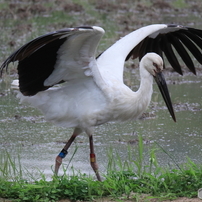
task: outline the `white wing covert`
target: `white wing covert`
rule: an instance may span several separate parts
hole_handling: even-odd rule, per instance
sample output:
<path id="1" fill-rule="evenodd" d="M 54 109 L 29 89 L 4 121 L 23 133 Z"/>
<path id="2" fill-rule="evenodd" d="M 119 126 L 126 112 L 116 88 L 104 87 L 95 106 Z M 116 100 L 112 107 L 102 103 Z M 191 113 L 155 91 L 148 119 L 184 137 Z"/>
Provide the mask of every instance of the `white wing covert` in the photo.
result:
<path id="1" fill-rule="evenodd" d="M 1 69 L 1 73 L 4 68 L 7 68 L 9 63 L 12 62 L 18 61 L 19 86 L 21 91 L 23 95 L 30 96 L 35 95 L 37 92 L 45 90 L 54 85 L 60 83 L 74 79 L 83 77 L 90 76 L 89 69 L 88 69 L 90 62 L 94 60 L 95 56 L 95 52 L 99 42 L 105 31 L 101 28 L 97 27 L 83 27 L 69 28 L 56 31 L 39 37 L 29 42 L 10 55 L 10 57 L 2 64 Z"/>

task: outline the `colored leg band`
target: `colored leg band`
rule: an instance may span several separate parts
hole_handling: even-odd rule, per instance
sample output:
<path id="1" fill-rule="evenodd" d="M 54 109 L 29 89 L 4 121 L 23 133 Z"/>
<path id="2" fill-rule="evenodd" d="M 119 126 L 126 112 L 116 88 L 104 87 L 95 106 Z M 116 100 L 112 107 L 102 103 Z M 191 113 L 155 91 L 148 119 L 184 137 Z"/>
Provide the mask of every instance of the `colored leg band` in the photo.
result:
<path id="1" fill-rule="evenodd" d="M 92 163 L 96 162 L 95 154 L 93 153 L 91 154 L 90 155 L 90 162 Z"/>
<path id="2" fill-rule="evenodd" d="M 59 154 L 58 156 L 62 158 L 66 158 L 65 157 L 68 153 L 68 151 L 64 149 L 62 149 L 62 150 Z"/>

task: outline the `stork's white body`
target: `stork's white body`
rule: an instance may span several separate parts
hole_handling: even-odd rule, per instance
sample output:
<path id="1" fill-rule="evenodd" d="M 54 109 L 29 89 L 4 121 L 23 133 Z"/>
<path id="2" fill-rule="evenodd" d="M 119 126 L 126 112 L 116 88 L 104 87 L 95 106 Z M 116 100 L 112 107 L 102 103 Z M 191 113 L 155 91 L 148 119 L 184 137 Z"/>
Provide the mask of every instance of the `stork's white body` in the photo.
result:
<path id="1" fill-rule="evenodd" d="M 47 120 L 53 122 L 59 126 L 79 128 L 83 130 L 89 134 L 93 134 L 93 127 L 110 121 L 124 121 L 137 118 L 143 113 L 148 106 L 151 100 L 153 79 L 152 75 L 146 71 L 144 66 L 140 67 L 141 82 L 140 89 L 136 92 L 133 91 L 123 83 L 123 72 L 125 59 L 129 51 L 148 35 L 158 30 L 165 27 L 165 25 L 152 25 L 149 34 L 148 32 L 148 27 L 145 27 L 133 32 L 121 39 L 107 50 L 96 60 L 95 57 L 95 53 L 98 43 L 104 32 L 103 28 L 94 27 L 93 33 L 82 34 L 79 40 L 75 36 L 76 44 L 72 45 L 74 39 L 63 44 L 58 53 L 59 57 L 53 73 L 45 80 L 44 84 L 48 86 L 53 84 L 61 80 L 67 80 L 68 82 L 59 88 L 55 88 L 40 92 L 31 97 L 23 96 L 20 92 L 18 96 L 22 101 L 30 103 L 33 106 L 41 110 Z M 124 44 L 129 44 L 128 46 L 124 46 Z M 67 50 L 71 47 L 70 51 Z"/>
<path id="2" fill-rule="evenodd" d="M 64 127 L 74 127 L 82 129 L 89 134 L 93 134 L 93 127 L 111 121 L 124 121 L 137 118 L 145 111 L 149 104 L 151 99 L 153 79 L 152 75 L 146 71 L 144 66 L 140 67 L 141 84 L 138 91 L 134 92 L 123 83 L 123 75 L 125 59 L 130 50 L 134 47 L 146 37 L 152 34 L 167 31 L 161 31 L 168 25 L 160 24 L 143 27 L 133 32 L 122 38 L 109 48 L 96 60 L 95 55 L 98 44 L 105 31 L 99 27 L 93 27 L 93 31 L 84 32 L 80 35 L 75 35 L 64 43 L 58 52 L 58 59 L 53 72 L 45 81 L 43 85 L 50 86 L 62 80 L 68 81 L 62 87 L 40 92 L 31 97 L 23 96 L 20 92 L 18 96 L 22 101 L 30 103 L 33 106 L 41 110 L 47 120 Z"/>
<path id="3" fill-rule="evenodd" d="M 202 31 L 197 29 L 184 27 L 177 25 L 156 24 L 144 27 L 132 32 L 119 40 L 105 51 L 97 58 L 95 56 L 98 44 L 104 33 L 103 29 L 99 27 L 80 27 L 61 30 L 36 38 L 23 46 L 12 54 L 3 64 L 0 68 L 0 74 L 4 68 L 7 68 L 10 62 L 19 61 L 18 68 L 20 91 L 18 95 L 22 102 L 27 102 L 41 111 L 47 120 L 64 127 L 75 127 L 74 133 L 64 148 L 56 159 L 56 173 L 71 144 L 77 135 L 84 131 L 89 135 L 91 157 L 91 164 L 99 180 L 98 168 L 95 159 L 92 135 L 94 132 L 94 126 L 106 123 L 112 121 L 124 121 L 137 118 L 145 111 L 151 100 L 152 92 L 153 76 L 155 78 L 170 113 L 175 122 L 175 117 L 170 98 L 165 81 L 161 73 L 163 69 L 163 60 L 159 55 L 163 56 L 163 51 L 166 56 L 173 67 L 178 73 L 182 74 L 181 67 L 173 51 L 173 46 L 191 71 L 195 74 L 195 67 L 189 55 L 184 47 L 184 44 L 202 65 L 202 54 L 196 44 L 202 44 Z M 140 58 L 140 86 L 138 91 L 134 92 L 124 84 L 123 79 L 124 62 L 132 56 Z M 48 88 L 64 81 L 65 84 L 56 88 Z"/>
<path id="4" fill-rule="evenodd" d="M 79 82 L 73 82 L 66 84 L 62 87 L 58 88 L 50 89 L 44 92 L 40 92 L 31 97 L 23 96 L 20 92 L 18 96 L 22 99 L 21 100 L 29 103 L 33 106 L 41 110 L 45 116 L 48 121 L 52 121 L 58 125 L 66 127 L 75 127 L 83 129 L 89 128 L 89 126 L 94 126 L 102 124 L 111 121 L 127 121 L 125 120 L 136 118 L 143 113 L 143 112 L 147 107 L 151 99 L 152 91 L 152 87 L 153 79 L 151 75 L 148 75 L 143 82 L 142 88 L 138 92 L 134 92 L 119 80 L 115 80 L 107 83 L 105 83 L 105 87 L 110 94 L 106 95 L 99 86 L 98 87 L 92 79 L 84 79 Z"/>
<path id="5" fill-rule="evenodd" d="M 60 87 L 51 88 L 43 92 L 40 92 L 35 95 L 30 97 L 24 96 L 19 92 L 18 96 L 22 102 L 27 102 L 33 106 L 41 110 L 47 120 L 64 127 L 75 127 L 83 130 L 90 134 L 93 134 L 93 126 L 99 125 L 111 121 L 125 121 L 129 119 L 134 119 L 141 115 L 148 106 L 151 100 L 153 79 L 152 75 L 145 70 L 144 67 L 140 67 L 140 72 L 143 76 L 141 82 L 140 89 L 136 92 L 134 92 L 121 81 L 112 75 L 108 74 L 109 73 L 101 75 L 98 68 L 92 77 L 82 78 L 67 83 Z M 95 82 L 93 78 L 98 78 L 103 81 Z M 95 63 L 93 68 L 97 68 L 97 64 Z M 102 86 L 98 85 L 102 82 Z"/>

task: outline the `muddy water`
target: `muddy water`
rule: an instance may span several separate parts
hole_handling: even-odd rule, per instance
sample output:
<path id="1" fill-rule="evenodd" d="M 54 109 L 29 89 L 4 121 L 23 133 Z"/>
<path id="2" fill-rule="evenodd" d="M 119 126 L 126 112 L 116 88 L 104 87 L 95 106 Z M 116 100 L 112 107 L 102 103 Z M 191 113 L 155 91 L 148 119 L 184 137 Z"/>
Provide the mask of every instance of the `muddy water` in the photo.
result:
<path id="1" fill-rule="evenodd" d="M 107 153 L 110 147 L 114 149 L 113 151 L 118 153 L 124 161 L 127 157 L 127 152 L 128 144 L 134 150 L 133 159 L 136 159 L 135 153 L 138 149 L 137 139 L 138 135 L 142 135 L 144 140 L 145 154 L 145 163 L 149 164 L 149 156 L 148 151 L 152 148 L 157 147 L 156 143 L 162 147 L 171 155 L 176 162 L 180 164 L 186 161 L 187 156 L 195 162 L 201 164 L 202 140 L 202 127 L 201 123 L 202 117 L 202 75 L 194 76 L 187 74 L 183 77 L 173 74 L 167 73 L 166 77 L 176 113 L 177 121 L 175 124 L 170 117 L 163 101 L 155 84 L 154 87 L 154 92 L 151 105 L 142 119 L 119 124 L 111 123 L 96 128 L 96 134 L 94 135 L 97 158 L 102 172 L 106 172 L 107 162 Z M 52 174 L 52 167 L 54 164 L 54 159 L 72 133 L 72 129 L 60 128 L 46 122 L 40 112 L 26 105 L 21 105 L 15 97 L 14 91 L 10 89 L 9 81 L 0 84 L 2 89 L 5 89 L 1 95 L 0 100 L 1 111 L 0 118 L 0 145 L 1 161 L 6 155 L 7 151 L 15 160 L 19 154 L 22 166 L 31 173 L 40 171 L 50 177 Z M 88 138 L 85 134 L 81 134 L 69 150 L 69 154 L 64 161 L 65 168 L 69 160 L 76 148 L 78 149 L 69 167 L 73 166 L 77 170 L 87 173 L 91 173 L 91 169 L 89 163 L 89 153 Z M 172 159 L 161 150 L 157 152 L 158 161 L 161 165 L 166 166 L 174 163 Z M 136 81 L 133 85 L 134 90 L 138 87 L 138 81 L 137 72 L 134 72 L 131 80 Z"/>

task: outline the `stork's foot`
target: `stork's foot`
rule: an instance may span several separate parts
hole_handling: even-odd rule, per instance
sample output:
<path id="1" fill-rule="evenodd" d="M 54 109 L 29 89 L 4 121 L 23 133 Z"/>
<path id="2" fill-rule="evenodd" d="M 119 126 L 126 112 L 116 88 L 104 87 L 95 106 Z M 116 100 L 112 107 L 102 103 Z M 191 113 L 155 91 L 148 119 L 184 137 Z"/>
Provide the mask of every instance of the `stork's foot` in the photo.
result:
<path id="1" fill-rule="evenodd" d="M 67 154 L 68 153 L 67 150 L 63 149 L 56 158 L 55 161 L 55 175 L 57 175 L 60 167 L 62 163 L 62 159 L 65 158 L 65 157 Z"/>
<path id="2" fill-rule="evenodd" d="M 59 156 L 57 156 L 55 160 L 55 175 L 57 175 L 61 164 L 62 164 L 62 158 Z"/>

